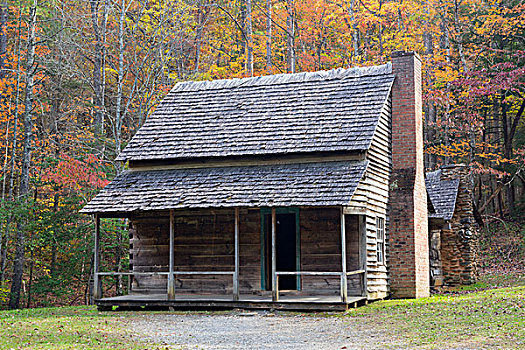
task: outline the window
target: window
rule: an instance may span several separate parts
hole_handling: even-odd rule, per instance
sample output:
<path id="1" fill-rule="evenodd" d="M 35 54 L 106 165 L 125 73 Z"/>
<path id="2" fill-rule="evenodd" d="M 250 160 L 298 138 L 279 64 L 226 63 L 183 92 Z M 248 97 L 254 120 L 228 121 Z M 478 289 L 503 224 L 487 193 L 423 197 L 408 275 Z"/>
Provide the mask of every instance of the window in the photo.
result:
<path id="1" fill-rule="evenodd" d="M 385 231 L 384 222 L 385 222 L 384 218 L 378 217 L 376 219 L 376 230 L 377 258 L 377 262 L 381 264 L 384 264 L 385 246 Z"/>

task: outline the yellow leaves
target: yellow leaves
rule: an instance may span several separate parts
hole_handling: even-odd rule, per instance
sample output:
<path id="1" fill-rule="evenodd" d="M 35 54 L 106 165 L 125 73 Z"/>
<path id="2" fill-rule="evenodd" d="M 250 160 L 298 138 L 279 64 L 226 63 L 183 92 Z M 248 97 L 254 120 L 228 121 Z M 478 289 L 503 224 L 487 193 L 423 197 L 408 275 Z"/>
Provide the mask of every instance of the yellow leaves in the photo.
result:
<path id="1" fill-rule="evenodd" d="M 435 79 L 439 82 L 442 83 L 447 83 L 453 81 L 457 79 L 459 75 L 459 71 L 453 67 L 451 66 L 446 66 L 441 69 L 434 72 Z"/>
<path id="2" fill-rule="evenodd" d="M 236 59 L 238 60 L 228 62 L 228 64 L 223 66 L 212 65 L 209 70 L 209 74 L 212 79 L 223 79 L 230 78 L 236 76 L 240 77 L 245 74 L 243 65 L 244 61 L 244 57 L 240 57 Z"/>

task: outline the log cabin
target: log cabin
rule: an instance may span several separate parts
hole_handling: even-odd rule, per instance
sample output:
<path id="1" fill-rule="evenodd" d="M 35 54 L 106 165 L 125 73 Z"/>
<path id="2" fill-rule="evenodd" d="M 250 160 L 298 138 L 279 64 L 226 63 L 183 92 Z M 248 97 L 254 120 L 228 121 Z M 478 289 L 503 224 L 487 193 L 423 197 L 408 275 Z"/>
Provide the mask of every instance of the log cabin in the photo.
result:
<path id="1" fill-rule="evenodd" d="M 420 58 L 414 52 L 394 52 L 389 64 L 327 71 L 200 82 L 182 82 L 175 85 L 117 158 L 128 167 L 81 210 L 95 216 L 94 300 L 101 309 L 115 306 L 222 307 L 327 310 L 339 310 L 389 296 L 403 298 L 424 297 L 430 295 L 427 199 L 423 161 L 423 135 Z M 126 217 L 129 221 L 130 247 L 130 272 L 100 271 L 99 235 L 101 218 Z M 103 298 L 101 287 L 101 277 L 120 274 L 134 276 L 128 295 Z"/>

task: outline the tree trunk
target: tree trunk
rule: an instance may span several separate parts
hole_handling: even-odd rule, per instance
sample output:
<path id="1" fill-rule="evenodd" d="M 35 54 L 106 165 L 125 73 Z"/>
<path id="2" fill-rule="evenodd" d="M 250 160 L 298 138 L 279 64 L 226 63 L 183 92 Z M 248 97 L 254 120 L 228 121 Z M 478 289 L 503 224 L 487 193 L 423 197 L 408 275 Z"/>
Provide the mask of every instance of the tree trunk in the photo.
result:
<path id="1" fill-rule="evenodd" d="M 266 3 L 266 12 L 267 10 L 266 17 L 266 69 L 268 74 L 272 74 L 272 51 L 271 47 L 272 41 L 272 5 L 271 0 L 267 0 Z"/>
<path id="2" fill-rule="evenodd" d="M 195 52 L 194 74 L 198 74 L 199 70 L 200 62 L 200 55 L 202 40 L 202 35 L 204 23 L 204 15 L 202 5 L 202 1 L 199 1 L 198 8 L 198 26 L 196 31 L 196 35 Z"/>
<path id="3" fill-rule="evenodd" d="M 253 77 L 253 71 L 254 67 L 253 60 L 253 42 L 252 19 L 252 0 L 246 0 L 246 20 L 247 42 L 247 72 L 250 77 Z"/>
<path id="4" fill-rule="evenodd" d="M 21 53 L 20 47 L 21 43 L 21 19 L 19 13 L 18 22 L 18 32 L 17 41 L 18 45 L 17 54 L 16 80 L 15 95 L 15 107 L 13 117 L 13 141 L 11 153 L 9 161 L 10 165 L 9 171 L 7 173 L 7 163 L 4 169 L 3 190 L 2 195 L 5 199 L 6 184 L 9 184 L 7 199 L 9 201 L 13 201 L 14 171 L 17 143 L 18 110 L 19 104 L 19 89 L 21 77 L 19 70 L 19 65 Z M 7 1 L 1 6 L 0 21 L 0 78 L 5 78 L 5 59 L 7 44 L 7 31 L 8 8 Z M 5 230 L 0 231 L 0 285 L 2 285 L 4 280 L 5 274 L 6 258 L 9 235 L 12 218 L 8 214 L 5 226 Z M 7 130 L 6 135 L 6 162 L 9 146 L 9 133 Z"/>
<path id="5" fill-rule="evenodd" d="M 57 247 L 57 243 L 55 237 L 51 237 L 51 259 L 50 270 L 50 274 L 53 278 L 55 277 L 56 267 Z M 55 216 L 56 216 L 59 210 L 59 195 L 55 192 L 53 199 L 53 212 Z"/>
<path id="6" fill-rule="evenodd" d="M 356 19 L 355 18 L 355 0 L 351 0 L 350 5 L 350 14 L 352 25 L 353 30 L 352 33 L 352 40 L 354 56 L 354 61 L 355 59 L 356 61 L 360 54 L 359 49 L 359 33 Z"/>
<path id="7" fill-rule="evenodd" d="M 118 36 L 119 46 L 118 67 L 117 90 L 115 113 L 115 134 L 115 145 L 116 155 L 120 154 L 121 150 L 122 117 L 122 111 L 121 113 L 123 91 L 124 69 L 124 28 L 125 16 L 128 8 L 127 8 L 125 0 L 122 0 L 120 5 L 119 26 Z M 120 173 L 120 163 L 117 162 L 116 165 L 117 169 L 117 173 Z"/>
<path id="8" fill-rule="evenodd" d="M 449 63 L 451 62 L 450 53 L 450 44 L 448 26 L 446 16 L 443 16 L 440 25 L 442 34 L 440 38 L 440 47 L 445 50 L 446 54 L 446 62 Z M 445 129 L 443 137 L 445 146 L 449 146 L 449 132 L 450 110 L 450 104 L 446 101 L 444 108 L 444 114 L 441 119 L 445 124 Z M 443 162 L 446 165 L 448 165 L 450 161 L 450 157 L 445 155 Z M 450 87 L 450 83 L 447 82 L 446 89 L 448 90 Z"/>
<path id="9" fill-rule="evenodd" d="M 37 0 L 34 0 L 33 7 L 31 7 L 29 13 L 27 48 L 26 73 L 25 101 L 24 122 L 24 142 L 20 183 L 19 194 L 24 201 L 28 200 L 29 185 L 32 143 L 32 133 L 33 123 L 32 118 L 34 78 L 36 72 L 35 61 L 35 34 L 36 18 Z M 20 298 L 24 266 L 25 238 L 24 225 L 20 220 L 17 224 L 16 247 L 13 271 L 13 276 L 9 306 L 12 310 L 20 307 Z"/>
<path id="10" fill-rule="evenodd" d="M 94 38 L 93 80 L 92 81 L 94 93 L 93 103 L 94 107 L 94 121 L 95 133 L 97 136 L 103 133 L 104 127 L 104 105 L 103 68 L 105 50 L 103 40 L 101 36 L 101 30 L 99 24 L 99 0 L 90 0 L 92 27 Z M 104 6 L 104 13 L 103 17 L 106 18 L 106 6 Z M 104 32 L 105 30 L 105 24 L 104 26 Z"/>
<path id="11" fill-rule="evenodd" d="M 511 135 L 511 128 L 509 125 L 509 118 L 507 113 L 509 108 L 505 100 L 504 93 L 501 98 L 501 116 L 502 126 L 501 126 L 503 142 L 503 150 L 504 156 L 507 160 L 512 159 L 513 155 L 513 135 Z M 514 187 L 512 183 L 512 175 L 505 177 L 505 182 L 509 182 L 508 183 L 505 190 L 506 194 L 506 200 L 508 209 L 511 214 L 514 213 L 515 207 L 515 198 Z M 517 117 L 519 121 L 519 111 Z"/>
<path id="12" fill-rule="evenodd" d="M 463 30 L 460 24 L 459 19 L 459 4 L 457 0 L 454 0 L 454 18 L 455 28 L 458 36 L 456 42 L 457 40 L 458 51 L 460 58 L 464 71 L 464 72 L 468 72 L 468 68 L 465 57 L 463 47 Z"/>
<path id="13" fill-rule="evenodd" d="M 247 17 L 246 10 L 246 1 L 240 1 L 240 26 L 241 35 L 239 39 L 237 40 L 237 44 L 240 49 L 240 53 L 241 55 L 245 55 L 247 51 L 247 47 L 248 43 L 246 36 L 246 21 Z M 247 63 L 245 60 L 244 65 L 245 69 L 247 69 Z"/>
<path id="14" fill-rule="evenodd" d="M 29 281 L 27 291 L 27 297 L 26 308 L 31 308 L 32 294 L 33 272 L 34 268 L 34 252 L 32 248 L 31 250 L 30 258 L 29 277 Z"/>
<path id="15" fill-rule="evenodd" d="M 295 25 L 294 18 L 294 4 L 293 0 L 287 0 L 287 21 L 286 19 L 287 27 L 287 73 L 295 73 L 295 59 L 294 44 L 295 30 L 294 23 Z"/>
<path id="16" fill-rule="evenodd" d="M 8 5 L 6 0 L 0 7 L 0 79 L 3 79 L 5 76 L 5 62 L 7 51 L 7 29 L 8 9 Z"/>
<path id="17" fill-rule="evenodd" d="M 434 131 L 436 120 L 436 107 L 433 102 L 426 101 L 424 106 L 425 112 L 425 120 L 424 118 L 425 126 L 424 133 L 425 143 L 432 143 L 435 139 L 435 129 Z M 425 49 L 425 56 L 433 57 L 434 50 L 433 49 L 433 38 L 432 34 L 429 30 L 428 25 L 428 20 L 425 24 L 427 27 L 423 34 L 423 38 Z M 425 153 L 425 166 L 430 169 L 434 169 L 436 165 L 437 161 L 435 154 L 429 154 Z M 428 73 L 427 77 L 428 85 L 432 85 L 432 78 Z"/>
<path id="18" fill-rule="evenodd" d="M 7 2 L 0 4 L 0 79 L 5 78 L 6 72 L 5 67 L 5 63 L 7 52 L 7 26 L 8 10 L 8 6 Z M 10 122 L 10 118 L 8 117 L 6 122 L 5 131 L 5 146 L 4 159 L 2 173 L 4 175 L 2 181 L 2 207 L 5 199 L 6 189 L 6 176 L 5 176 L 8 164 L 9 146 L 9 138 Z M 2 236 L 0 233 L 0 255 L 1 257 L 2 245 Z M 5 96 L 0 95 L 0 103 L 4 103 Z"/>

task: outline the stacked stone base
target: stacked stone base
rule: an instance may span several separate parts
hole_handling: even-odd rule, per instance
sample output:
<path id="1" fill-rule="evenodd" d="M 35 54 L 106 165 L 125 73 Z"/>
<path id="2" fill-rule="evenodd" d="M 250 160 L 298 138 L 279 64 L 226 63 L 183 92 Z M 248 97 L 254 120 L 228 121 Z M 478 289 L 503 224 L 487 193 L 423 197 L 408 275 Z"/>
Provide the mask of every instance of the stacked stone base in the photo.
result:
<path id="1" fill-rule="evenodd" d="M 473 202 L 472 183 L 468 167 L 463 165 L 442 167 L 441 180 L 460 179 L 455 209 L 452 219 L 447 222 L 430 222 L 429 239 L 430 253 L 429 251 L 431 287 L 435 289 L 450 286 L 466 285 L 474 283 L 478 280 L 479 274 L 478 258 L 479 254 L 479 228 L 474 216 L 474 207 Z"/>

